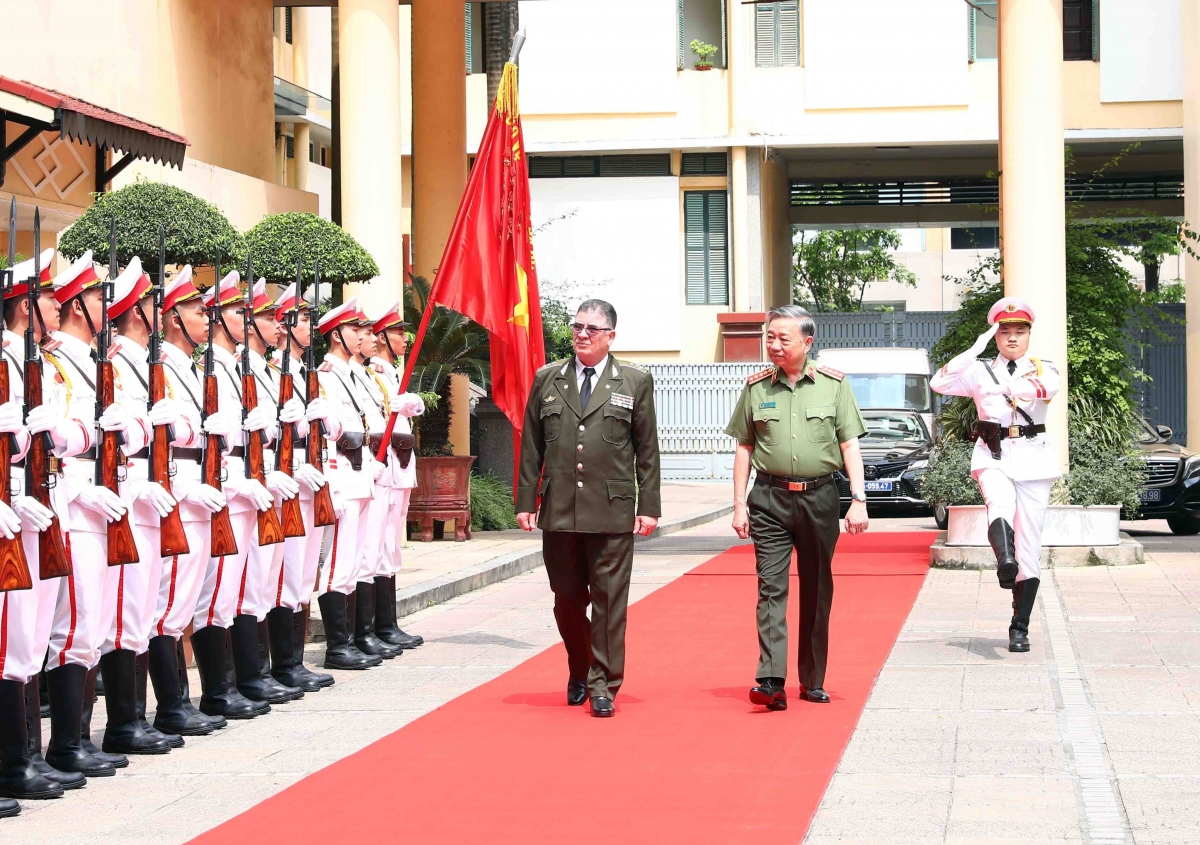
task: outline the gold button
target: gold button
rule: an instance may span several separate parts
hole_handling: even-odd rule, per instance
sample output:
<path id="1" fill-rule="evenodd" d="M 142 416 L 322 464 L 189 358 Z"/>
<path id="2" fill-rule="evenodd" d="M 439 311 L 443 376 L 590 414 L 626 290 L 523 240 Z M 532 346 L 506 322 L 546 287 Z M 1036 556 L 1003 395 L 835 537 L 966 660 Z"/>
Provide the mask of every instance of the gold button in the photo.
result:
<path id="1" fill-rule="evenodd" d="M 796 435 L 794 434 L 792 434 L 792 439 L 795 439 L 796 437 Z"/>

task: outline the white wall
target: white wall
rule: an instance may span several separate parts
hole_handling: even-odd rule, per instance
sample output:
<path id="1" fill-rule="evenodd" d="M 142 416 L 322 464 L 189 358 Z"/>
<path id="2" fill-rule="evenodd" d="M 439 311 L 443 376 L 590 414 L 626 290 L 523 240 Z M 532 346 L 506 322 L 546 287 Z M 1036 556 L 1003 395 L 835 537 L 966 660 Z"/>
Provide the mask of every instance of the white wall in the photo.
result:
<path id="1" fill-rule="evenodd" d="M 540 0 L 519 3 L 520 26 L 528 31 L 528 40 L 521 55 L 521 109 L 524 114 L 593 114 L 673 112 L 677 109 L 675 0 L 606 0 L 602 3 L 585 0 Z"/>
<path id="2" fill-rule="evenodd" d="M 613 304 L 619 316 L 615 350 L 666 351 L 679 350 L 682 300 L 679 179 L 671 177 L 638 178 L 536 179 L 530 181 L 535 257 L 539 279 L 544 288 L 568 285 L 580 295 L 605 299 Z M 539 230 L 546 222 L 562 215 L 570 215 Z"/>
<path id="3" fill-rule="evenodd" d="M 1100 30 L 1101 102 L 1161 101 L 1182 99 L 1182 0 L 1100 0 Z"/>
<path id="4" fill-rule="evenodd" d="M 805 109 L 851 109 L 932 106 L 964 106 L 969 103 L 968 68 L 968 6 L 961 0 L 805 0 L 803 5 L 805 96 Z"/>

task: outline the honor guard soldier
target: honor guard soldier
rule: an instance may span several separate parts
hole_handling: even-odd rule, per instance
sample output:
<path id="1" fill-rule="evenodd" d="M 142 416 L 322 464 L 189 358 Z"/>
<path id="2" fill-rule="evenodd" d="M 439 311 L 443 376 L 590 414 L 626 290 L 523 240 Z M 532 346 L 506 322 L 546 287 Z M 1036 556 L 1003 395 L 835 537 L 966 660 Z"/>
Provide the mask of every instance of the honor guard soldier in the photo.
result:
<path id="1" fill-rule="evenodd" d="M 328 429 L 329 405 L 322 397 L 316 395 L 306 404 L 304 424 L 298 427 L 294 448 L 292 472 L 299 485 L 299 500 L 306 534 L 285 539 L 283 564 L 274 585 L 273 606 L 267 613 L 273 677 L 282 684 L 313 692 L 334 684 L 334 678 L 329 674 L 313 672 L 303 665 L 303 652 L 307 627 L 307 612 L 318 575 L 322 545 L 333 538 L 333 526 L 316 526 L 315 495 L 328 484 L 323 472 L 306 460 L 310 424 L 320 420 Z M 307 397 L 306 371 L 301 358 L 312 341 L 311 309 L 308 303 L 298 297 L 296 286 L 293 282 L 276 301 L 275 320 L 288 335 L 289 342 L 278 343 L 276 356 L 281 378 L 292 379 L 294 397 Z M 291 354 L 285 376 L 283 354 Z M 324 448 L 324 443 L 314 443 L 319 455 Z"/>
<path id="2" fill-rule="evenodd" d="M 386 400 L 384 406 L 385 418 L 394 410 L 398 413 L 391 440 L 389 469 L 385 474 L 388 491 L 388 506 L 382 534 L 382 552 L 384 564 L 375 578 L 376 608 L 375 633 L 382 640 L 405 649 L 416 648 L 424 643 L 422 636 L 405 633 L 396 623 L 396 578 L 402 563 L 402 547 L 407 528 L 407 516 L 412 490 L 417 486 L 415 444 L 410 418 L 424 413 L 424 402 L 414 393 L 399 395 L 403 369 L 403 360 L 407 347 L 406 325 L 403 320 L 400 303 L 396 302 L 373 323 L 372 330 L 377 346 L 374 357 L 366 364 Z"/>
<path id="3" fill-rule="evenodd" d="M 193 621 L 210 556 L 212 515 L 227 505 L 223 491 L 203 484 L 201 475 L 202 447 L 207 432 L 228 436 L 229 419 L 217 414 L 201 424 L 203 387 L 192 356 L 208 334 L 208 318 L 198 289 L 194 286 L 191 266 L 187 264 L 167 286 L 163 298 L 161 322 L 164 337 L 161 354 L 168 395 L 173 396 L 179 413 L 172 456 L 176 472 L 172 480 L 172 492 L 176 499 L 189 551 L 164 559 L 149 647 L 151 679 L 157 700 L 154 727 L 163 732 L 186 736 L 205 735 L 227 724 L 223 716 L 208 716 L 200 712 L 191 701 L 181 635 Z"/>
<path id="4" fill-rule="evenodd" d="M 367 515 L 374 488 L 372 458 L 366 454 L 367 420 L 355 386 L 352 363 L 359 351 L 363 329 L 357 299 L 352 299 L 326 313 L 319 322 L 318 329 L 327 339 L 328 351 L 319 369 L 321 394 L 331 406 L 326 435 L 329 458 L 327 472 L 338 517 L 332 549 L 318 588 L 320 607 L 327 640 L 325 667 L 344 669 L 364 669 L 379 665 L 385 657 L 395 657 L 398 651 L 378 640 L 382 647 L 377 654 L 365 653 L 359 649 L 351 632 L 356 620 L 356 592 L 360 579 L 361 554 L 369 528 Z"/>
<path id="5" fill-rule="evenodd" d="M 1029 652 L 1028 628 L 1040 581 L 1041 537 L 1053 482 L 1061 476 L 1059 460 L 1046 433 L 1045 422 L 1049 403 L 1059 391 L 1060 379 L 1053 363 L 1027 355 L 1035 313 L 1027 301 L 1007 296 L 994 304 L 987 317 L 991 328 L 981 335 L 972 347 L 946 364 L 931 380 L 931 388 L 944 395 L 972 397 L 979 417 L 970 473 L 979 485 L 987 510 L 989 540 L 997 558 L 997 573 L 1001 588 L 1013 590 L 1013 614 L 1009 630 L 1009 651 Z M 977 360 L 994 336 L 999 354 L 994 360 Z"/>
<path id="6" fill-rule="evenodd" d="M 192 642 L 203 686 L 200 710 L 208 715 L 244 720 L 270 711 L 270 703 L 248 699 L 241 690 L 259 670 L 256 624 L 234 627 L 251 544 L 257 544 L 256 526 L 258 512 L 274 506 L 274 497 L 259 481 L 246 477 L 243 468 L 248 431 L 259 431 L 273 437 L 275 418 L 272 406 L 262 403 L 242 419 L 243 402 L 236 351 L 243 338 L 244 295 L 240 287 L 240 274 L 236 270 L 229 273 L 203 297 L 206 306 L 215 307 L 218 324 L 212 331 L 214 365 L 219 399 L 219 415 L 229 418 L 223 492 L 226 496 L 237 553 L 210 558 L 193 622 Z M 227 658 L 233 656 L 236 684 L 227 677 Z"/>
<path id="7" fill-rule="evenodd" d="M 568 705 L 581 705 L 590 696 L 593 717 L 613 717 L 615 699 L 624 679 L 626 615 L 635 535 L 650 536 L 661 514 L 660 469 L 652 375 L 614 358 L 608 352 L 616 333 L 616 310 L 601 299 L 581 303 L 572 327 L 575 355 L 536 372 L 524 415 L 516 505 L 518 522 L 526 531 L 539 526 L 543 532 L 543 554 L 554 598 L 554 615 L 568 654 Z"/>
<path id="8" fill-rule="evenodd" d="M 830 701 L 824 689 L 828 654 L 829 620 L 833 595 L 832 559 L 839 534 L 839 496 L 833 473 L 845 469 L 854 498 L 846 518 L 847 531 L 854 534 L 867 529 L 863 467 L 858 440 L 867 430 L 851 389 L 841 372 L 814 364 L 808 358 L 817 326 L 808 312 L 798 306 L 786 304 L 767 313 L 766 344 L 773 366 L 750 376 L 725 432 L 738 440 L 734 469 L 734 529 L 740 538 L 753 538 L 759 584 L 757 612 L 760 657 L 750 701 L 773 710 L 786 710 L 787 612 L 790 560 L 795 548 L 800 592 L 800 632 L 798 646 L 798 671 L 802 697 L 819 704 Z M 746 493 L 751 466 L 756 470 L 755 485 Z"/>

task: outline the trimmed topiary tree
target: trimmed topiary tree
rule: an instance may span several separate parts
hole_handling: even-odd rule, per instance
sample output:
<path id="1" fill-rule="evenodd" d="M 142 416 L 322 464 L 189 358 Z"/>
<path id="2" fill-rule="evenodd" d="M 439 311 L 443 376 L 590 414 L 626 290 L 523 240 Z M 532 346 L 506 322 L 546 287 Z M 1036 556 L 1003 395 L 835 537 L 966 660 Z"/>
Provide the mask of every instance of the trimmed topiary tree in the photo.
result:
<path id="1" fill-rule="evenodd" d="M 140 181 L 102 196 L 60 237 L 59 250 L 73 261 L 90 248 L 97 263 L 108 261 L 110 222 L 115 216 L 117 223 L 117 259 L 123 267 L 137 254 L 148 271 L 157 270 L 159 225 L 166 223 L 166 260 L 168 264 L 212 265 L 219 246 L 225 256 L 237 261 L 244 260 L 245 252 L 241 236 L 216 206 L 180 188 L 163 183 Z"/>
<path id="2" fill-rule="evenodd" d="M 305 278 L 311 279 L 315 266 L 319 262 L 322 281 L 338 286 L 345 283 L 366 281 L 378 275 L 379 269 L 370 254 L 348 233 L 339 226 L 314 214 L 293 212 L 266 216 L 245 235 L 246 246 L 252 258 L 255 276 L 283 285 L 295 280 L 298 262 L 302 261 Z"/>

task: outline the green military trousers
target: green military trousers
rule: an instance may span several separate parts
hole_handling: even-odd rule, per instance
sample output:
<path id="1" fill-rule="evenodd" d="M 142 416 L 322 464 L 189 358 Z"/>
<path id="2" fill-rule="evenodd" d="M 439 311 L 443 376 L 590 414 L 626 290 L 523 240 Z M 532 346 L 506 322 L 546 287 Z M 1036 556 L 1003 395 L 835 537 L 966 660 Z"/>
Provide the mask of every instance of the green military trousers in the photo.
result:
<path id="1" fill-rule="evenodd" d="M 567 652 L 570 681 L 586 681 L 590 697 L 615 697 L 623 681 L 625 658 L 625 637 L 629 588 L 633 562 L 634 534 L 628 533 L 543 532 L 543 556 L 554 597 L 554 615 Z M 587 615 L 589 601 L 591 605 L 591 620 Z"/>
<path id="2" fill-rule="evenodd" d="M 786 678 L 788 637 L 786 618 L 792 549 L 796 550 L 799 591 L 800 625 L 798 648 L 798 681 L 807 689 L 823 688 L 827 664 L 829 623 L 833 594 L 831 563 L 839 532 L 839 497 L 836 483 L 831 481 L 812 491 L 793 492 L 757 481 L 747 495 L 751 539 L 754 543 L 759 585 L 757 615 L 760 657 L 755 678 Z"/>

